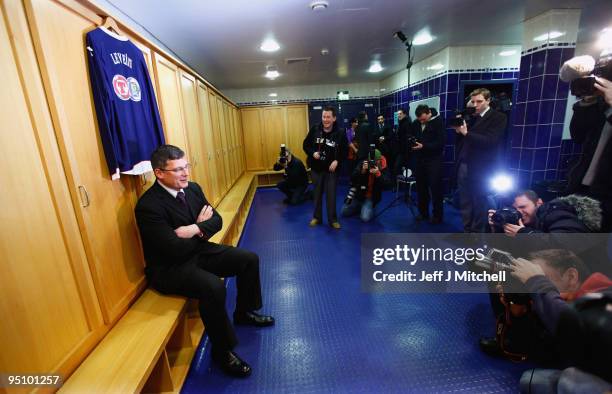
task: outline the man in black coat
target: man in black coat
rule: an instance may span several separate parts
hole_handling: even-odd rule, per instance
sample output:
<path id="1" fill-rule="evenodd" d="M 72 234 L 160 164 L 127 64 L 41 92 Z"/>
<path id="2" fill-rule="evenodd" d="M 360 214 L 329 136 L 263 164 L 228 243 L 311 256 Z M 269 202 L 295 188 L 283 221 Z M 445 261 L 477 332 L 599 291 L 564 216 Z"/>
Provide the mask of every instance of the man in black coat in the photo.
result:
<path id="1" fill-rule="evenodd" d="M 584 97 L 573 106 L 573 114 L 570 125 L 571 138 L 578 143 L 582 144 L 582 153 L 578 162 L 570 171 L 568 177 L 568 192 L 584 194 L 601 201 L 604 218 L 602 225 L 602 232 L 612 231 L 612 100 L 612 83 L 602 78 L 598 78 L 600 89 L 603 97 L 593 96 Z"/>
<path id="2" fill-rule="evenodd" d="M 262 307 L 261 289 L 259 274 L 259 257 L 253 253 L 239 248 L 208 242 L 210 238 L 222 228 L 222 218 L 207 201 L 199 185 L 188 181 L 190 167 L 182 150 L 172 145 L 161 145 L 152 155 L 151 159 L 156 181 L 140 198 L 135 209 L 135 213 L 147 265 L 145 272 L 151 286 L 164 294 L 175 294 L 198 299 L 200 315 L 212 344 L 212 359 L 228 374 L 241 377 L 248 376 L 251 372 L 250 366 L 236 355 L 232 350 L 237 343 L 236 335 L 225 310 L 226 288 L 221 278 L 237 276 L 237 301 L 233 319 L 235 324 L 266 326 L 274 325 L 274 318 L 254 312 Z"/>
<path id="3" fill-rule="evenodd" d="M 408 138 L 410 134 L 411 124 L 411 119 L 404 109 L 398 109 L 398 116 L 399 121 L 398 128 L 398 150 L 394 165 L 393 166 L 393 172 L 396 176 L 401 173 L 401 168 L 409 166 L 411 147 L 408 142 Z"/>
<path id="4" fill-rule="evenodd" d="M 382 155 L 386 157 L 389 163 L 393 163 L 393 158 L 391 158 L 390 152 L 392 147 L 390 145 L 392 142 L 390 138 L 393 132 L 392 127 L 385 123 L 385 119 L 383 114 L 379 114 L 377 117 L 376 132 L 378 138 L 376 142 L 377 149 L 379 149 Z"/>
<path id="5" fill-rule="evenodd" d="M 312 193 L 307 193 L 308 183 L 308 175 L 305 167 L 299 158 L 293 156 L 290 150 L 286 149 L 286 157 L 280 157 L 278 162 L 274 164 L 273 170 L 278 171 L 284 168 L 284 179 L 277 184 L 277 186 L 287 197 L 284 202 L 291 205 L 297 205 L 303 202 L 310 197 L 312 197 Z"/>
<path id="6" fill-rule="evenodd" d="M 443 169 L 443 155 L 446 131 L 444 123 L 439 115 L 434 116 L 432 110 L 426 105 L 419 105 L 415 111 L 416 119 L 411 128 L 411 134 L 418 141 L 412 149 L 415 160 L 415 170 L 419 215 L 416 220 L 429 220 L 429 202 L 432 201 L 432 224 L 442 223 L 443 217 L 443 187 L 442 183 Z"/>
<path id="7" fill-rule="evenodd" d="M 476 120 L 468 126 L 464 120 L 462 125 L 454 128 L 457 133 L 456 148 L 456 170 L 462 216 L 465 232 L 485 232 L 487 221 L 487 186 L 492 175 L 492 170 L 497 165 L 499 146 L 502 142 L 506 123 L 506 116 L 490 108 L 491 95 L 489 90 L 480 87 L 471 93 L 471 103 L 476 109 L 475 116 Z"/>

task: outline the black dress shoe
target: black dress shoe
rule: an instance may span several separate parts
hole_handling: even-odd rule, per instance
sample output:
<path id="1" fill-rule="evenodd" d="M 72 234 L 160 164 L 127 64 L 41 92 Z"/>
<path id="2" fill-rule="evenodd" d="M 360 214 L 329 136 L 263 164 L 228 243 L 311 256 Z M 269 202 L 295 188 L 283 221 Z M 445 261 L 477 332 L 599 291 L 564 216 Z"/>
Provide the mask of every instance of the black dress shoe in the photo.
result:
<path id="1" fill-rule="evenodd" d="M 252 371 L 250 365 L 241 359 L 237 354 L 232 351 L 227 350 L 222 352 L 213 352 L 212 357 L 213 360 L 226 374 L 237 377 L 246 377 L 250 375 Z"/>
<path id="2" fill-rule="evenodd" d="M 272 326 L 275 322 L 274 318 L 270 316 L 261 315 L 255 312 L 250 312 L 238 313 L 234 313 L 234 324 L 241 325 L 250 325 L 260 327 Z"/>
<path id="3" fill-rule="evenodd" d="M 486 354 L 490 356 L 501 356 L 501 350 L 499 345 L 497 339 L 493 337 L 488 338 L 484 337 L 479 339 L 479 343 L 481 350 Z"/>

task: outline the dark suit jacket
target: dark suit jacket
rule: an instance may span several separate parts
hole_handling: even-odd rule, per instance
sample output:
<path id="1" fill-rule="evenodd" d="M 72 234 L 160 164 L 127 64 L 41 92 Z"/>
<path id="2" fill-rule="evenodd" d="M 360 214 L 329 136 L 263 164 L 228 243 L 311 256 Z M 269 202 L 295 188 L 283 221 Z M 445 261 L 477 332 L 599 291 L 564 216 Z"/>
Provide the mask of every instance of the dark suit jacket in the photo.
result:
<path id="1" fill-rule="evenodd" d="M 199 185 L 191 182 L 184 191 L 189 211 L 165 189 L 156 182 L 140 198 L 135 209 L 135 213 L 147 264 L 147 275 L 176 264 L 180 264 L 198 256 L 210 254 L 216 254 L 226 250 L 229 246 L 212 243 L 206 240 L 222 228 L 222 219 L 215 209 L 212 217 L 208 220 L 197 224 L 205 236 L 201 238 L 196 236 L 190 239 L 179 238 L 173 230 L 181 226 L 194 224 L 199 213 L 205 205 L 209 205 Z"/>
<path id="2" fill-rule="evenodd" d="M 463 150 L 465 150 L 465 162 L 468 167 L 468 177 L 473 180 L 477 180 L 483 184 L 488 183 L 488 177 L 492 175 L 492 172 L 498 164 L 499 156 L 498 158 L 499 146 L 503 140 L 504 133 L 506 126 L 506 115 L 491 108 L 487 111 L 485 115 L 479 119 L 470 127 L 468 125 L 468 134 L 465 136 L 458 134 L 456 138 L 456 156 L 458 165 Z"/>
<path id="3" fill-rule="evenodd" d="M 446 131 L 443 120 L 439 115 L 431 118 L 426 124 L 425 129 L 421 131 L 421 124 L 417 119 L 412 123 L 410 132 L 423 146 L 421 150 L 412 151 L 414 156 L 417 161 L 422 160 L 437 159 L 442 160 L 446 137 Z"/>

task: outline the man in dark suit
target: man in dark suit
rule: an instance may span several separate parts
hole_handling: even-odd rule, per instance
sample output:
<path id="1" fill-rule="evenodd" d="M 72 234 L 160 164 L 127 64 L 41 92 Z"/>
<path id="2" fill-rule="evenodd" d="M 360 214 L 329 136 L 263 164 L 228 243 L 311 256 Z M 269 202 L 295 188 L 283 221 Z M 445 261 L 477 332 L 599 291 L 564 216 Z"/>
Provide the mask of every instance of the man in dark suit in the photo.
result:
<path id="1" fill-rule="evenodd" d="M 490 90 L 483 88 L 478 88 L 471 93 L 471 105 L 475 107 L 475 120 L 468 125 L 464 120 L 462 126 L 454 127 L 457 134 L 456 147 L 457 169 L 456 167 L 461 210 L 465 232 L 485 232 L 487 224 L 487 186 L 492 175 L 492 171 L 497 166 L 499 146 L 502 142 L 506 123 L 506 116 L 489 107 L 491 97 Z"/>
<path id="2" fill-rule="evenodd" d="M 396 176 L 401 173 L 401 168 L 410 166 L 411 151 L 411 146 L 409 146 L 408 138 L 410 134 L 411 125 L 411 121 L 410 117 L 404 109 L 398 109 L 398 118 L 399 122 L 398 127 L 398 150 L 392 173 Z"/>
<path id="3" fill-rule="evenodd" d="M 393 163 L 393 160 L 390 160 L 390 149 L 389 144 L 391 143 L 391 139 L 387 140 L 390 136 L 392 132 L 392 127 L 386 124 L 385 123 L 385 119 L 383 114 L 379 114 L 377 117 L 377 126 L 376 124 L 378 138 L 376 142 L 377 149 L 380 150 L 382 155 L 386 157 L 389 163 Z"/>
<path id="4" fill-rule="evenodd" d="M 432 201 L 432 224 L 440 224 L 443 220 L 443 187 L 442 183 L 443 171 L 443 155 L 446 133 L 444 123 L 439 115 L 433 115 L 433 110 L 426 105 L 419 105 L 415 111 L 416 119 L 412 125 L 411 133 L 417 140 L 416 145 L 411 148 L 415 159 L 415 171 L 419 213 L 417 220 L 429 220 L 429 202 Z"/>
<path id="5" fill-rule="evenodd" d="M 151 286 L 164 294 L 175 294 L 198 299 L 200 314 L 211 342 L 213 359 L 224 372 L 234 376 L 245 377 L 251 373 L 251 368 L 232 351 L 238 341 L 225 309 L 226 289 L 221 277 L 237 276 L 237 300 L 233 323 L 258 326 L 269 326 L 275 323 L 273 318 L 256 313 L 262 306 L 259 272 L 259 259 L 256 254 L 239 248 L 208 242 L 209 238 L 222 228 L 222 218 L 207 201 L 199 185 L 188 181 L 190 167 L 182 150 L 172 145 L 162 145 L 152 154 L 151 162 L 157 182 L 141 196 L 136 206 L 135 212 L 147 265 L 145 272 Z"/>

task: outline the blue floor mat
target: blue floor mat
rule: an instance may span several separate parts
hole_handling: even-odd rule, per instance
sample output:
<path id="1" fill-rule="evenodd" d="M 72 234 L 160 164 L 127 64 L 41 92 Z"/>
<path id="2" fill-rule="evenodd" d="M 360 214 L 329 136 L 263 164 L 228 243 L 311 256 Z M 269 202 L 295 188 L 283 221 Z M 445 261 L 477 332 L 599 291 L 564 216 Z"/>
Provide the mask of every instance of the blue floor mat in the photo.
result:
<path id="1" fill-rule="evenodd" d="M 210 362 L 210 348 L 206 336 L 202 340 L 183 388 L 182 393 L 219 392 L 237 393 L 306 392 L 470 392 L 518 392 L 519 375 L 530 366 L 492 358 L 481 353 L 477 345 L 478 337 L 493 334 L 494 322 L 487 294 L 367 294 L 360 291 L 359 246 L 362 232 L 459 232 L 462 228 L 459 212 L 445 203 L 445 224 L 417 223 L 402 198 L 372 222 L 365 224 L 357 218 L 339 218 L 343 229 L 335 230 L 324 224 L 313 228 L 307 225 L 312 216 L 311 202 L 295 207 L 282 204 L 283 196 L 277 189 L 258 189 L 240 242 L 240 246 L 260 255 L 264 312 L 275 316 L 277 324 L 270 328 L 236 327 L 240 342 L 235 351 L 253 366 L 253 375 L 245 379 L 228 378 Z M 235 283 L 231 278 L 228 282 L 228 311 L 234 311 Z M 395 195 L 387 191 L 377 210 L 388 206 Z M 338 212 L 348 187 L 340 185 L 338 189 Z"/>

